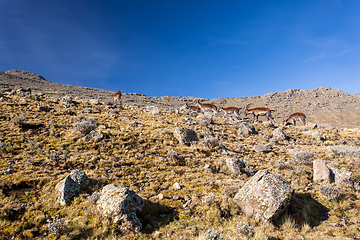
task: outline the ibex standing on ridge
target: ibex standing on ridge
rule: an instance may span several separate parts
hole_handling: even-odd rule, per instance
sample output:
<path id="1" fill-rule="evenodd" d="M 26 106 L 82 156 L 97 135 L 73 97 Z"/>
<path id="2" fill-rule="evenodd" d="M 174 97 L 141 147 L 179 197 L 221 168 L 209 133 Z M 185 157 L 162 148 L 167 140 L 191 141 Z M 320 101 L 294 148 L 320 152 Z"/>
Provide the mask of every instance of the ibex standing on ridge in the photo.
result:
<path id="1" fill-rule="evenodd" d="M 296 120 L 300 121 L 301 122 L 305 125 L 306 125 L 306 118 L 305 114 L 304 114 L 300 112 L 295 112 L 297 113 L 294 113 L 290 115 L 289 116 L 289 117 L 284 119 L 283 121 L 283 125 L 285 125 L 290 121 L 292 121 L 293 125 L 296 126 Z"/>
<path id="2" fill-rule="evenodd" d="M 217 108 L 214 104 L 206 103 L 200 103 L 199 99 L 198 101 L 197 99 L 196 103 L 198 106 L 198 107 L 202 108 L 200 109 L 204 111 L 207 110 L 211 110 L 216 113 L 218 113 Z"/>
<path id="3" fill-rule="evenodd" d="M 183 106 L 186 108 L 188 108 L 192 110 L 200 113 L 201 111 L 201 109 L 199 107 L 195 106 L 188 105 L 186 102 Z"/>
<path id="4" fill-rule="evenodd" d="M 221 111 L 224 111 L 226 115 L 227 114 L 234 113 L 239 116 L 240 116 L 240 111 L 239 113 L 240 109 L 237 107 L 230 107 L 222 108 L 224 107 L 219 107 L 220 112 Z"/>
<path id="5" fill-rule="evenodd" d="M 270 119 L 270 118 L 274 120 L 273 116 L 271 114 L 272 111 L 276 111 L 274 110 L 270 110 L 269 108 L 263 107 L 259 107 L 251 109 L 248 109 L 249 106 L 253 104 L 251 103 L 247 105 L 246 106 L 244 112 L 246 116 L 251 113 L 252 115 L 253 113 L 253 117 L 254 121 L 256 117 L 256 121 L 258 121 L 258 117 L 261 116 L 266 116 L 269 121 Z"/>
<path id="6" fill-rule="evenodd" d="M 115 93 L 114 96 L 114 101 L 116 105 L 117 103 L 121 106 L 122 105 L 121 98 L 122 95 L 120 90 L 118 89 L 115 90 L 119 91 Z"/>

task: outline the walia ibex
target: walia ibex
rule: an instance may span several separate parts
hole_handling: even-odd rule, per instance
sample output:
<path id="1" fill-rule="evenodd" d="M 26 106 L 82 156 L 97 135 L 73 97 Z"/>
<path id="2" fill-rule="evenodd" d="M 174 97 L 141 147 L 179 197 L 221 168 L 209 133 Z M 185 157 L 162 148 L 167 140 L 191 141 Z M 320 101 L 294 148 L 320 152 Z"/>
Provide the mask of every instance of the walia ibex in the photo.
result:
<path id="1" fill-rule="evenodd" d="M 305 114 L 304 114 L 300 112 L 295 112 L 297 113 L 294 113 L 290 115 L 286 118 L 283 121 L 283 125 L 285 125 L 290 121 L 292 121 L 292 123 L 295 127 L 296 125 L 296 120 L 297 120 L 301 122 L 305 125 L 306 125 L 306 118 Z"/>
<path id="2" fill-rule="evenodd" d="M 269 121 L 270 119 L 270 118 L 274 120 L 273 116 L 271 114 L 272 111 L 276 111 L 274 110 L 270 110 L 269 108 L 263 107 L 259 107 L 251 109 L 249 109 L 249 106 L 253 104 L 251 103 L 247 105 L 246 106 L 244 112 L 247 117 L 247 114 L 253 114 L 253 119 L 257 121 L 259 116 L 266 116 Z"/>

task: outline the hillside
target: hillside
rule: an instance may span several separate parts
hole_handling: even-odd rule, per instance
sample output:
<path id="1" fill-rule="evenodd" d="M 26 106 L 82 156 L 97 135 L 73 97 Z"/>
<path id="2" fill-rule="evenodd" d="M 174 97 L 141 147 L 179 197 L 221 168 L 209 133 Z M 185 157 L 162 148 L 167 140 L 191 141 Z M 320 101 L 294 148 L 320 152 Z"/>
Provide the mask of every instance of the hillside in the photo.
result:
<path id="1" fill-rule="evenodd" d="M 234 98 L 204 99 L 205 101 L 213 103 L 219 106 L 236 106 L 243 109 L 248 103 L 254 103 L 254 106 L 266 106 L 277 111 L 272 114 L 277 122 L 281 122 L 284 117 L 294 112 L 304 112 L 307 116 L 309 121 L 321 124 L 327 124 L 340 127 L 355 127 L 360 125 L 360 94 L 350 95 L 338 89 L 333 89 L 326 87 L 322 87 L 311 90 L 290 89 L 284 92 L 269 93 L 263 96 L 242 97 Z M 114 92 L 100 89 L 60 84 L 51 82 L 36 74 L 24 71 L 11 70 L 6 72 L 0 72 L 0 89 L 13 89 L 19 87 L 28 88 L 45 93 L 49 96 L 54 97 L 60 97 L 66 95 L 83 99 L 97 99 L 102 102 L 110 102 Z M 173 107 L 178 108 L 186 102 L 190 105 L 200 98 L 192 97 L 175 97 L 171 96 L 153 97 L 146 96 L 140 93 L 123 93 L 123 102 L 128 105 L 135 105 L 141 107 L 154 105 L 162 108 Z"/>
<path id="2" fill-rule="evenodd" d="M 1 74 L 0 109 L 0 240 L 15 239 L 141 239 L 210 240 L 225 239 L 360 239 L 360 174 L 357 170 L 360 165 L 360 128 L 333 127 L 328 124 L 332 121 L 338 124 L 352 114 L 358 114 L 348 106 L 356 106 L 358 96 L 327 88 L 311 90 L 290 90 L 280 93 L 270 93 L 261 97 L 205 99 L 218 105 L 237 105 L 241 107 L 250 102 L 276 109 L 277 123 L 263 121 L 255 122 L 249 117 L 196 112 L 178 108 L 185 102 L 193 102 L 197 97 L 149 97 L 139 94 L 125 94 L 124 108 L 105 103 L 110 101 L 113 92 L 51 83 L 39 76 L 29 73 L 13 71 Z M 279 124 L 280 116 L 287 112 L 304 109 L 314 123 L 284 126 Z M 91 92 L 103 97 L 104 104 L 92 100 Z M 20 86 L 33 88 L 32 93 L 15 90 Z M 347 112 L 343 119 L 327 115 Z M 52 92 L 55 85 L 59 87 L 56 92 Z"/>

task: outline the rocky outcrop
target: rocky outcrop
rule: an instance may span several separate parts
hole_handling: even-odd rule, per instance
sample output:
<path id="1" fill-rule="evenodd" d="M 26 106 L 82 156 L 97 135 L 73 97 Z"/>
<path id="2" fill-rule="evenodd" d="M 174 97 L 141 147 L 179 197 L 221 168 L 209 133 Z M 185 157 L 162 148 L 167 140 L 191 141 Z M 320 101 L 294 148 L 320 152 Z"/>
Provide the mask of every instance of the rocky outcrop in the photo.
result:
<path id="1" fill-rule="evenodd" d="M 175 129 L 174 133 L 174 137 L 178 140 L 180 144 L 189 145 L 193 142 L 195 142 L 199 141 L 199 140 L 195 131 L 191 129 L 188 129 L 184 127 L 179 127 Z"/>
<path id="2" fill-rule="evenodd" d="M 68 176 L 57 184 L 55 188 L 55 192 L 57 200 L 62 206 L 69 205 L 73 197 L 80 193 L 81 190 L 89 184 L 89 180 L 87 176 L 83 171 L 79 170 L 73 170 Z"/>
<path id="3" fill-rule="evenodd" d="M 123 186 L 117 186 L 113 184 L 109 184 L 101 189 L 100 196 L 96 202 L 97 207 L 103 216 L 111 218 L 113 222 L 120 225 L 121 230 L 132 231 L 136 232 L 142 229 L 142 224 L 137 215 L 137 213 L 141 212 L 144 206 L 144 200 L 140 197 L 131 189 Z"/>
<path id="4" fill-rule="evenodd" d="M 294 189 L 286 182 L 280 177 L 270 173 L 268 170 L 262 170 L 258 172 L 247 182 L 245 184 L 234 197 L 234 201 L 242 210 L 246 215 L 256 217 L 264 221 L 267 221 L 276 218 L 287 207 L 290 202 Z"/>

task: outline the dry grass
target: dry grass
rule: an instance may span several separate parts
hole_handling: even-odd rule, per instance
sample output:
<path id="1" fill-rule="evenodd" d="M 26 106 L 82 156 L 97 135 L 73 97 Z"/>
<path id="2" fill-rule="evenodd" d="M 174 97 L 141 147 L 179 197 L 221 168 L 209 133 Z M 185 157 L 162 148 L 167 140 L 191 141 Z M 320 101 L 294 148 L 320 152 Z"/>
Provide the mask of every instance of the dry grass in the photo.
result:
<path id="1" fill-rule="evenodd" d="M 185 116 L 174 111 L 127 108 L 117 111 L 107 110 L 105 105 L 91 105 L 88 101 L 74 100 L 70 109 L 54 99 L 44 97 L 39 101 L 30 100 L 19 101 L 21 97 L 13 95 L 13 102 L 0 102 L 0 239 L 9 239 L 13 236 L 23 239 L 179 239 L 205 239 L 210 236 L 220 236 L 224 239 L 352 239 L 359 236 L 359 193 L 348 186 L 342 186 L 343 197 L 334 202 L 319 191 L 319 185 L 312 183 L 312 158 L 325 160 L 352 171 L 354 179 L 359 180 L 360 174 L 355 170 L 359 165 L 359 158 L 354 157 L 338 156 L 326 150 L 326 146 L 346 138 L 347 144 L 359 146 L 359 131 L 323 128 L 315 130 L 328 137 L 324 142 L 302 133 L 307 127 L 284 127 L 285 134 L 296 140 L 276 142 L 273 146 L 276 150 L 267 154 L 254 152 L 253 145 L 266 144 L 274 129 L 259 123 L 253 124 L 257 133 L 244 138 L 237 135 L 236 124 L 230 124 L 222 115 L 210 118 L 192 117 L 202 124 L 186 126 L 181 119 Z M 252 170 L 268 169 L 272 172 L 283 175 L 296 190 L 292 203 L 286 212 L 276 221 L 264 223 L 246 216 L 233 203 L 232 198 L 236 192 L 249 178 L 246 174 L 235 175 L 226 168 L 225 158 L 238 158 L 245 161 Z M 128 186 L 146 201 L 142 215 L 143 229 L 140 233 L 124 233 L 108 219 L 103 219 L 88 199 L 91 194 L 109 183 Z M 73 169 L 82 169 L 90 179 L 90 185 L 67 206 L 63 207 L 56 202 L 54 188 Z M 189 146 L 180 145 L 171 133 L 180 124 L 198 132 L 201 142 Z M 91 129 L 103 133 L 103 140 L 85 141 L 83 136 Z M 252 227 L 254 232 L 247 235 L 238 230 L 240 222 Z M 294 161 L 294 156 L 287 151 L 291 148 L 313 156 L 300 156 Z M 237 156 L 223 156 L 219 144 L 234 152 Z M 297 215 L 302 222 L 300 229 L 294 222 L 293 215 Z M 51 111 L 38 111 L 38 105 L 47 105 Z M 216 170 L 215 174 L 202 168 L 208 164 Z M 171 187 L 177 182 L 183 187 L 176 191 Z M 15 204 L 23 204 L 19 211 Z M 14 173 L 6 174 L 11 167 Z M 219 233 L 211 235 L 208 230 Z"/>

